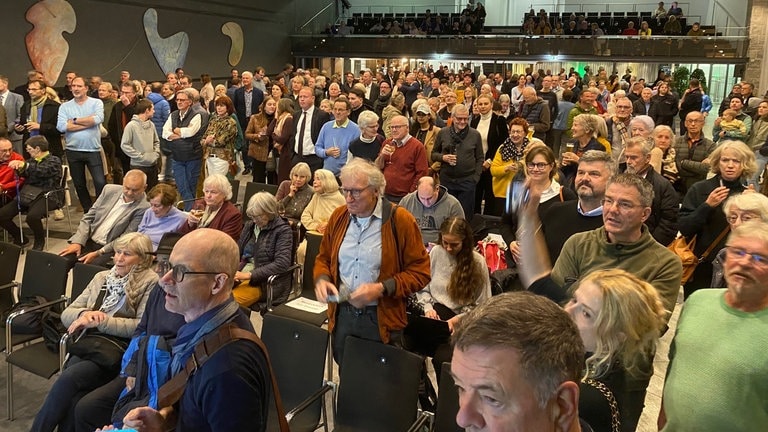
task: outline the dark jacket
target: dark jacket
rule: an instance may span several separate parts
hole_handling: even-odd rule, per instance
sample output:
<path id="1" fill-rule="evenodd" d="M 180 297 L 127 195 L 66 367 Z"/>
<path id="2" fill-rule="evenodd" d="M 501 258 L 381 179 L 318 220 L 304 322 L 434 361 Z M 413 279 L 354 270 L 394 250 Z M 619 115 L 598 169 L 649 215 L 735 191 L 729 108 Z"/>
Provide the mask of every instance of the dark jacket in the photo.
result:
<path id="1" fill-rule="evenodd" d="M 636 116 L 643 115 L 647 115 L 654 119 L 657 118 L 658 115 L 657 110 L 658 112 L 657 104 L 652 97 L 649 107 L 646 113 L 646 108 L 645 103 L 641 98 L 633 102 L 633 115 Z"/>
<path id="2" fill-rule="evenodd" d="M 39 163 L 33 158 L 28 159 L 20 175 L 25 178 L 24 184 L 34 186 L 41 187 L 44 191 L 48 191 L 59 188 L 62 175 L 62 163 L 59 157 L 49 153 Z M 58 208 L 61 204 L 60 198 L 58 193 L 53 193 L 49 199 L 49 203 L 50 208 Z"/>
<path id="3" fill-rule="evenodd" d="M 684 95 L 680 105 L 679 116 L 681 120 L 684 120 L 688 113 L 695 111 L 700 111 L 702 107 L 702 103 L 703 99 L 701 90 L 695 89 Z"/>
<path id="4" fill-rule="evenodd" d="M 674 122 L 674 118 L 678 113 L 678 99 L 673 93 L 668 93 L 663 96 L 658 94 L 651 99 L 655 102 L 656 110 L 656 116 L 653 118 L 656 126 L 661 125 L 666 125 L 673 128 Z"/>
<path id="5" fill-rule="evenodd" d="M 693 147 L 689 149 L 688 144 L 688 135 L 675 137 L 672 145 L 675 150 L 675 160 L 682 184 L 684 192 L 695 183 L 699 181 L 704 180 L 709 170 L 710 166 L 700 162 L 708 158 L 716 146 L 714 142 L 708 138 L 704 137 L 702 132 L 701 138 L 693 144 Z"/>
<path id="6" fill-rule="evenodd" d="M 122 137 L 125 126 L 130 122 L 135 112 L 136 105 L 139 99 L 138 97 L 127 106 L 119 100 L 114 105 L 111 116 L 110 116 L 107 128 L 110 138 L 115 145 L 115 154 L 122 163 L 126 164 L 130 164 L 130 158 L 126 155 L 124 153 L 120 145 L 122 141 Z"/>
<path id="7" fill-rule="evenodd" d="M 506 120 L 502 116 L 492 113 L 487 138 L 488 150 L 484 153 L 485 160 L 493 160 L 499 147 L 509 136 Z M 480 116 L 473 116 L 470 125 L 475 130 L 480 120 Z M 431 158 L 433 155 L 427 155 Z"/>
<path id="8" fill-rule="evenodd" d="M 544 141 L 546 137 L 546 133 L 549 129 L 551 124 L 550 111 L 546 103 L 542 98 L 538 98 L 537 101 L 532 104 L 521 103 L 520 117 L 524 118 L 533 129 L 534 131 L 534 137 Z"/>
<path id="9" fill-rule="evenodd" d="M 43 104 L 42 115 L 38 117 L 40 125 L 39 133 L 46 138 L 49 144 L 49 149 L 54 154 L 58 156 L 63 155 L 63 147 L 61 141 L 61 133 L 57 130 L 56 126 L 60 104 L 53 100 L 49 99 Z M 31 101 L 27 100 L 22 106 L 20 112 L 20 121 L 22 124 L 28 122 L 30 118 Z M 26 142 L 30 136 L 29 131 L 25 130 L 23 136 L 23 141 Z"/>
<path id="10" fill-rule="evenodd" d="M 250 117 L 246 115 L 245 96 L 245 87 L 241 87 L 235 90 L 234 95 L 233 103 L 239 124 L 244 131 L 247 127 Z M 264 99 L 264 93 L 259 89 L 253 86 L 252 91 L 251 115 L 259 113 L 259 108 Z"/>
<path id="11" fill-rule="evenodd" d="M 654 194 L 652 205 L 652 211 L 645 223 L 648 226 L 650 234 L 662 245 L 669 245 L 676 237 L 678 230 L 679 197 L 669 180 L 654 171 L 653 168 L 649 168 L 646 178 L 653 186 Z"/>
<path id="12" fill-rule="evenodd" d="M 475 129 L 469 128 L 467 136 L 457 147 L 453 142 L 451 134 L 452 126 L 441 129 L 437 136 L 433 150 L 431 160 L 436 161 L 442 161 L 442 156 L 448 154 L 457 154 L 457 162 L 456 166 L 445 163 L 441 164 L 440 179 L 442 184 L 447 185 L 470 180 L 476 184 L 479 180 L 482 172 L 482 165 L 485 159 L 482 149 L 481 135 Z"/>
<path id="13" fill-rule="evenodd" d="M 293 253 L 295 249 L 293 232 L 287 220 L 281 217 L 277 217 L 268 223 L 265 227 L 261 229 L 258 238 L 254 240 L 254 221 L 248 221 L 243 228 L 238 244 L 241 255 L 241 269 L 249 260 L 253 259 L 254 268 L 251 272 L 250 285 L 264 287 L 269 276 L 280 273 L 291 266 L 293 259 Z M 284 303 L 288 298 L 291 288 L 291 278 L 282 278 L 275 287 L 273 299 L 273 305 Z"/>
<path id="14" fill-rule="evenodd" d="M 317 142 L 321 128 L 326 123 L 331 120 L 330 114 L 318 108 L 314 108 L 311 120 L 311 138 L 313 143 Z M 293 113 L 293 126 L 292 131 L 293 135 L 289 138 L 288 142 L 290 143 L 292 150 L 295 154 L 296 142 L 300 135 L 299 129 L 301 125 L 302 110 L 300 109 Z"/>

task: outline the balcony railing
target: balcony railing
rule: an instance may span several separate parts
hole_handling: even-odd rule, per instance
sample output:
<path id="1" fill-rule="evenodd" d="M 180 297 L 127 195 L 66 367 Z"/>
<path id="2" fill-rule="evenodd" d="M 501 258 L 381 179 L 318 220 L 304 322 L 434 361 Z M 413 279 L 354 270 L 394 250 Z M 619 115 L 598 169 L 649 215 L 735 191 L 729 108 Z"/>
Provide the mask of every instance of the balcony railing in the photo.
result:
<path id="1" fill-rule="evenodd" d="M 617 61 L 639 61 L 642 57 L 648 61 L 726 63 L 742 63 L 746 61 L 748 38 L 744 36 L 708 36 L 699 38 L 660 36 L 645 38 L 621 36 L 607 36 L 596 38 L 585 36 L 550 36 L 484 35 L 466 36 L 429 36 L 407 35 L 395 36 L 363 35 L 337 36 L 321 35 L 291 35 L 293 55 L 297 57 L 348 57 L 381 58 L 414 57 L 444 59 L 468 59 L 531 60 L 566 60 L 593 59 L 597 56 L 610 58 Z"/>

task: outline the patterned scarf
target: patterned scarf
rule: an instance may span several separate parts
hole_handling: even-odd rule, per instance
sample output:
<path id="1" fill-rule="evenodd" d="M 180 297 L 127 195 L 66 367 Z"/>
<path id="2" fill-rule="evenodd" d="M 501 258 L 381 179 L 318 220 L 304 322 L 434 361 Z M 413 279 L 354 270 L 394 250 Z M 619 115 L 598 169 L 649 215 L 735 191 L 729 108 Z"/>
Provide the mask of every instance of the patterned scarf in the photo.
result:
<path id="1" fill-rule="evenodd" d="M 124 302 L 126 293 L 125 288 L 132 273 L 133 273 L 135 266 L 124 276 L 119 276 L 114 266 L 110 270 L 104 283 L 106 290 L 105 298 L 99 310 L 111 316 L 121 307 Z"/>
<path id="2" fill-rule="evenodd" d="M 511 160 L 518 161 L 522 160 L 527 146 L 530 143 L 527 137 L 523 139 L 522 145 L 518 148 L 511 140 L 512 139 L 508 137 L 501 146 L 500 149 L 502 160 L 504 162 L 508 162 Z"/>
<path id="3" fill-rule="evenodd" d="M 37 101 L 31 101 L 30 111 L 29 115 L 30 115 L 29 121 L 39 123 L 38 116 L 39 108 L 47 101 L 47 97 L 44 96 Z"/>

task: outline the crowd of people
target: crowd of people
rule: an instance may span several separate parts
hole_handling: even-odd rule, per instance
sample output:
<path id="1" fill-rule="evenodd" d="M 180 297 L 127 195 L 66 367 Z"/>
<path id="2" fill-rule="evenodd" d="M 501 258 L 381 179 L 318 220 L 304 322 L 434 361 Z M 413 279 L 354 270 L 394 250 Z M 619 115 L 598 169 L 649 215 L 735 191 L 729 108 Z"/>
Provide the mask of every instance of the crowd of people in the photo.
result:
<path id="1" fill-rule="evenodd" d="M 669 432 L 686 424 L 692 410 L 731 419 L 754 406 L 719 397 L 717 406 L 683 404 L 687 391 L 743 384 L 759 395 L 759 380 L 739 375 L 723 384 L 724 364 L 709 360 L 705 377 L 688 371 L 702 334 L 698 327 L 705 313 L 757 318 L 747 337 L 760 339 L 768 288 L 765 284 L 768 199 L 759 191 L 768 151 L 768 102 L 754 96 L 751 83 L 740 82 L 716 119 L 713 140 L 703 135 L 704 120 L 712 108 L 699 82 L 692 78 L 685 93 L 677 95 L 663 71 L 653 83 L 614 71 L 526 71 L 521 74 L 476 74 L 470 69 L 386 67 L 334 75 L 287 66 L 269 79 L 262 68 L 232 74 L 226 85 L 214 87 L 204 74 L 199 92 L 182 71 L 168 74 L 167 81 L 144 84 L 122 73 L 119 100 L 98 76 L 87 80 L 72 73 L 59 95 L 43 96 L 47 86 L 38 72 L 31 72 L 16 134 L 0 138 L 0 180 L 7 203 L 0 209 L 0 224 L 20 246 L 27 240 L 12 220 L 19 208 L 16 195 L 26 184 L 50 187 L 60 182 L 62 158 L 68 162 L 85 216 L 60 254 L 70 260 L 111 266 L 61 315 L 71 334 L 89 327 L 123 339 L 154 331 L 178 335 L 172 353 L 172 373 L 177 374 L 203 336 L 230 321 L 252 330 L 240 307 L 266 311 L 266 279 L 306 257 L 305 232 L 323 237 L 313 267 L 316 299 L 327 304 L 334 361 L 343 363 L 345 338 L 358 337 L 411 349 L 432 357 L 437 370 L 448 360 L 460 394 L 459 426 L 471 428 L 516 414 L 506 405 L 507 367 L 534 368 L 520 376 L 535 388 L 525 406 L 551 421 L 550 400 L 559 400 L 558 422 L 605 430 L 634 430 L 642 411 L 656 345 L 675 307 L 682 280 L 682 261 L 666 247 L 678 234 L 697 239 L 693 252 L 703 260 L 683 288 L 687 302 L 677 331 L 685 337 L 674 354 L 664 408 Z M 206 365 L 176 407 L 141 408 L 125 414 L 125 426 L 172 424 L 209 430 L 266 423 L 267 383 L 263 354 L 244 341 L 210 366 Z M 90 429 L 114 422 L 111 408 L 130 379 L 75 356 L 44 404 L 32 430 L 68 429 L 87 423 Z M 502 217 L 506 264 L 518 272 L 518 285 L 533 293 L 493 296 L 487 263 L 476 249 L 472 223 L 478 217 Z M 425 318 L 445 322 L 445 331 L 428 350 L 406 335 L 408 297 L 423 307 Z M 256 182 L 278 185 L 276 195 L 261 191 L 236 208 L 230 179 L 251 174 Z M 497 368 L 491 399 L 503 402 L 502 416 L 488 416 L 482 380 L 471 371 L 477 366 Z M 43 195 L 22 206 L 40 249 Z M 149 264 L 167 232 L 183 236 L 168 258 L 157 260 L 157 276 Z M 559 353 L 535 360 L 525 352 L 543 336 Z M 285 303 L 292 288 L 288 282 L 274 285 L 273 304 Z M 246 406 L 244 419 L 214 414 L 231 405 Z M 92 201 L 85 182 L 86 167 L 95 181 L 96 201 Z M 745 349 L 734 355 L 759 362 L 761 352 Z M 198 398 L 203 390 L 217 394 L 216 407 Z M 177 324 L 147 322 L 175 313 Z M 52 193 L 48 209 L 62 207 L 61 198 Z M 531 315 L 512 316 L 515 306 L 529 308 Z M 509 199 L 514 184 L 528 198 Z M 763 425 L 761 410 L 745 416 Z M 101 286 L 107 286 L 107 296 L 97 300 Z M 548 375 L 568 363 L 569 371 Z M 569 361 L 553 361 L 568 351 Z M 59 106 L 54 97 L 71 98 Z"/>

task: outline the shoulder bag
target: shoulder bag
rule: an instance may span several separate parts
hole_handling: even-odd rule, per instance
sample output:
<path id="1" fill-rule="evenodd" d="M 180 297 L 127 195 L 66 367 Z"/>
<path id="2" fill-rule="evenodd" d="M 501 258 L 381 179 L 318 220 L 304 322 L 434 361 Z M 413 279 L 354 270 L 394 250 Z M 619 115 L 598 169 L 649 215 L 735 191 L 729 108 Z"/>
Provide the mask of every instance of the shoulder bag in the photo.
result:
<path id="1" fill-rule="evenodd" d="M 697 257 L 694 253 L 696 242 L 696 235 L 690 241 L 680 234 L 667 248 L 681 259 L 683 268 L 681 284 L 685 285 L 692 277 L 695 270 L 698 264 L 706 259 L 730 230 L 730 226 L 727 226 L 709 246 L 704 252 L 701 257 Z"/>

